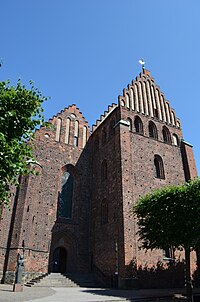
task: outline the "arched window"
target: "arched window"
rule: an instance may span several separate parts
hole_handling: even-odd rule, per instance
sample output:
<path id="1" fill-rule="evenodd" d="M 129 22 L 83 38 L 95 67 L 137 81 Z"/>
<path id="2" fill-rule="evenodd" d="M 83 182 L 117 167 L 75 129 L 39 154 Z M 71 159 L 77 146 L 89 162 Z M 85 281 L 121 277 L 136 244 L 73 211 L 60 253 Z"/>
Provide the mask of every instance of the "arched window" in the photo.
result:
<path id="1" fill-rule="evenodd" d="M 65 142 L 67 144 L 69 144 L 70 130 L 70 125 L 71 121 L 70 118 L 67 118 L 66 123 L 66 127 Z"/>
<path id="2" fill-rule="evenodd" d="M 60 141 L 60 137 L 62 124 L 62 119 L 61 118 L 57 118 L 56 133 L 56 138 L 55 139 L 58 143 Z"/>
<path id="3" fill-rule="evenodd" d="M 163 141 L 166 143 L 171 144 L 172 143 L 171 140 L 171 136 L 169 130 L 166 126 L 163 126 L 162 132 L 163 136 Z"/>
<path id="4" fill-rule="evenodd" d="M 109 126 L 109 137 L 113 136 L 115 131 L 114 125 L 115 127 L 115 121 L 113 120 L 111 120 Z"/>
<path id="5" fill-rule="evenodd" d="M 157 140 L 158 138 L 158 134 L 156 125 L 151 121 L 149 123 L 149 137 L 153 138 Z"/>
<path id="6" fill-rule="evenodd" d="M 101 223 L 102 225 L 108 223 L 108 203 L 106 199 L 104 199 L 101 204 Z"/>
<path id="7" fill-rule="evenodd" d="M 79 130 L 79 122 L 77 121 L 75 121 L 74 137 L 74 147 L 77 147 L 78 145 Z"/>
<path id="8" fill-rule="evenodd" d="M 127 121 L 129 125 L 129 131 L 132 131 L 132 120 L 129 118 L 127 118 Z"/>
<path id="9" fill-rule="evenodd" d="M 143 124 L 141 120 L 138 116 L 136 116 L 134 122 L 135 129 L 136 133 L 143 134 Z"/>
<path id="10" fill-rule="evenodd" d="M 82 147 L 84 148 L 85 145 L 87 140 L 87 127 L 85 126 L 83 126 L 83 142 L 81 143 L 83 143 Z"/>
<path id="11" fill-rule="evenodd" d="M 127 108 L 130 108 L 130 98 L 129 94 L 126 94 L 126 104 Z"/>
<path id="12" fill-rule="evenodd" d="M 105 143 L 107 139 L 107 135 L 106 128 L 103 128 L 102 131 L 102 144 L 104 144 Z"/>
<path id="13" fill-rule="evenodd" d="M 72 174 L 66 171 L 62 174 L 61 188 L 59 196 L 58 213 L 58 217 L 69 218 L 69 219 L 72 218 L 72 210 L 73 192 L 73 182 L 74 182 Z"/>
<path id="14" fill-rule="evenodd" d="M 173 134 L 173 144 L 176 146 L 180 145 L 179 144 L 179 140 L 177 135 L 175 134 Z"/>
<path id="15" fill-rule="evenodd" d="M 163 162 L 162 158 L 158 155 L 155 155 L 154 158 L 154 175 L 156 178 L 165 179 L 164 168 Z"/>
<path id="16" fill-rule="evenodd" d="M 107 161 L 105 160 L 104 159 L 101 165 L 101 181 L 107 180 Z"/>

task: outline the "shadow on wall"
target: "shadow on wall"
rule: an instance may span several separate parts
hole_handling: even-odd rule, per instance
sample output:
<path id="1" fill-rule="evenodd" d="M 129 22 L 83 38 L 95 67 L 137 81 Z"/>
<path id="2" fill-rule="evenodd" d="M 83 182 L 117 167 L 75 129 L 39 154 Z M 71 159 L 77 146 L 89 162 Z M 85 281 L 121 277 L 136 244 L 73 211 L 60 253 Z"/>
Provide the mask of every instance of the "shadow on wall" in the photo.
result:
<path id="1" fill-rule="evenodd" d="M 126 275 L 127 279 L 132 278 L 138 281 L 138 287 L 141 288 L 183 288 L 185 283 L 184 274 L 185 263 L 182 261 L 174 262 L 170 262 L 166 264 L 161 262 L 157 262 L 157 265 L 150 267 L 145 266 L 141 266 L 137 267 L 135 260 L 131 260 L 130 264 L 126 266 Z"/>

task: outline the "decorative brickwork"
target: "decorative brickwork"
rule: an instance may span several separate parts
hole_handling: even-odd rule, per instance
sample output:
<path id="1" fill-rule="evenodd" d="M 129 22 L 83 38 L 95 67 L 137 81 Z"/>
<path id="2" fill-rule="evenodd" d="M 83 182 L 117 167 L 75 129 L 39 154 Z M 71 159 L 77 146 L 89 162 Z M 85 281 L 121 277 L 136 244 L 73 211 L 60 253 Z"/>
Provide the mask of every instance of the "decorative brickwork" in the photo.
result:
<path id="1" fill-rule="evenodd" d="M 3 282 L 13 282 L 18 253 L 24 253 L 25 263 L 25 280 L 45 272 L 87 272 L 94 271 L 100 279 L 110 285 L 116 285 L 123 286 L 125 278 L 130 278 L 130 272 L 138 269 L 137 277 L 151 286 L 151 282 L 146 279 L 149 274 L 148 268 L 155 267 L 154 274 L 161 270 L 160 265 L 156 268 L 158 263 L 166 264 L 163 260 L 163 251 L 159 250 L 151 252 L 147 252 L 139 248 L 137 232 L 137 223 L 133 217 L 131 211 L 134 204 L 140 196 L 160 187 L 172 184 L 180 184 L 197 175 L 194 158 L 191 146 L 182 140 L 182 132 L 179 119 L 148 71 L 144 69 L 140 76 L 127 87 L 119 98 L 118 104 L 111 104 L 94 126 L 91 133 L 88 125 L 79 109 L 74 105 L 67 107 L 50 120 L 51 127 L 43 127 L 36 131 L 33 147 L 37 163 L 35 167 L 39 175 L 21 178 L 21 186 L 13 195 L 10 209 L 3 209 L 0 227 L 0 269 Z M 181 260 L 182 254 L 175 254 Z"/>

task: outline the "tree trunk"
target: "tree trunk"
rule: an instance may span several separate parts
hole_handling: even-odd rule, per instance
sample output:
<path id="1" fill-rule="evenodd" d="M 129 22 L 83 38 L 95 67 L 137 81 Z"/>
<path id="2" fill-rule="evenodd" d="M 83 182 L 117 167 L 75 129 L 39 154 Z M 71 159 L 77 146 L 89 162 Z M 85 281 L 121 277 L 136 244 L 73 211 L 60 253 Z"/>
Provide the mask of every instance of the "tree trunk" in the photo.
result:
<path id="1" fill-rule="evenodd" d="M 185 248 L 185 254 L 186 270 L 186 291 L 187 297 L 191 302 L 192 300 L 192 292 L 191 281 L 190 264 L 190 248 L 186 247 Z"/>

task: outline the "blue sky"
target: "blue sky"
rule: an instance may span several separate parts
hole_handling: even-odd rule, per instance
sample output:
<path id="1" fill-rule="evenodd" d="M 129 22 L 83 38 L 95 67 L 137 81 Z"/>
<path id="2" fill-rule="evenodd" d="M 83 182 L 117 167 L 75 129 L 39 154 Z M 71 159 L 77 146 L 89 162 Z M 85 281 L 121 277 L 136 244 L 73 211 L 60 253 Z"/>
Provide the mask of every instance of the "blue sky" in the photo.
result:
<path id="1" fill-rule="evenodd" d="M 144 58 L 146 62 L 146 68 L 150 70 L 152 75 L 181 120 L 185 140 L 193 145 L 198 169 L 200 174 L 200 142 L 199 138 L 200 124 L 199 78 L 200 68 L 200 0 L 194 0 L 75 0 L 9 0 L 1 1 L 0 8 L 1 15 L 0 22 L 1 33 L 0 56 L 3 60 L 3 65 L 0 70 L 0 80 L 10 79 L 14 85 L 19 77 L 26 84 L 31 78 L 43 94 L 52 98 L 44 106 L 46 118 L 49 118 L 70 104 L 76 103 L 91 126 L 110 104 L 117 101 L 118 96 L 127 85 L 139 74 L 141 67 L 138 63 L 139 58 Z"/>

